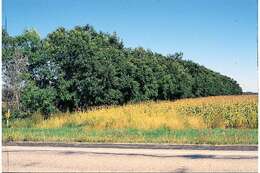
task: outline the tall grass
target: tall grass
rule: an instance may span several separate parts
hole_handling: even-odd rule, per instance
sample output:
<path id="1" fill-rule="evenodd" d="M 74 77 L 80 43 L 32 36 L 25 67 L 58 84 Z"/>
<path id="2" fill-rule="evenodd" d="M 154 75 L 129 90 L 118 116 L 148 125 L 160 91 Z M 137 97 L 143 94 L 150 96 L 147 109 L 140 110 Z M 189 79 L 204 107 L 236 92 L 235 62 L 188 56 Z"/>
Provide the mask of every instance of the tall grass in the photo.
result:
<path id="1" fill-rule="evenodd" d="M 93 108 L 92 110 L 84 112 L 64 113 L 57 114 L 47 120 L 40 119 L 40 117 L 28 120 L 23 120 L 12 124 L 13 127 L 28 127 L 48 129 L 51 128 L 77 127 L 81 127 L 86 130 L 124 129 L 132 129 L 149 130 L 161 128 L 174 129 L 186 129 L 191 128 L 195 129 L 216 128 L 257 128 L 257 96 L 249 95 L 245 96 L 221 96 L 190 99 L 186 99 L 175 101 L 143 102 L 145 103 L 131 104 L 120 106 L 112 106 L 100 108 Z"/>
<path id="2" fill-rule="evenodd" d="M 48 120 L 35 125 L 35 127 L 40 128 L 57 128 L 71 126 L 83 126 L 87 129 L 94 129 L 98 130 L 109 129 L 124 129 L 129 128 L 146 130 L 155 129 L 159 128 L 164 127 L 171 129 L 195 128 L 204 128 L 205 126 L 201 117 L 187 116 L 179 115 L 176 111 L 172 102 L 145 102 L 147 103 L 134 104 L 122 106 L 113 106 L 105 108 L 98 109 L 87 112 L 80 112 L 69 114 L 58 114 L 54 117 Z"/>

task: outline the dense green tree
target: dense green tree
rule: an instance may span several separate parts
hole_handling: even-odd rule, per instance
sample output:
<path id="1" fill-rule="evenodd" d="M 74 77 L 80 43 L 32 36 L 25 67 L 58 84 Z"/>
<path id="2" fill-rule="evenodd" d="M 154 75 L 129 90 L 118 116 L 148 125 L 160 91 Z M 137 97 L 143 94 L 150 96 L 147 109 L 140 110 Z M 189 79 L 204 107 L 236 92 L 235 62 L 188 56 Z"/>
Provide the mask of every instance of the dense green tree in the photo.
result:
<path id="1" fill-rule="evenodd" d="M 27 115 L 30 115 L 30 113 L 38 112 L 43 114 L 44 118 L 48 118 L 51 114 L 52 113 L 56 111 L 55 102 L 56 93 L 54 89 L 49 87 L 48 88 L 44 88 L 42 89 L 38 87 L 32 82 L 31 82 L 27 84 L 27 85 L 24 89 L 22 95 L 21 102 L 23 106 L 21 110 L 27 113 Z"/>
<path id="2" fill-rule="evenodd" d="M 172 100 L 182 98 L 220 95 L 241 94 L 242 91 L 237 82 L 230 78 L 208 69 L 191 61 L 184 60 L 183 55 L 181 52 L 166 56 L 146 50 L 141 47 L 133 49 L 124 47 L 123 43 L 115 33 L 111 34 L 95 31 L 91 25 L 78 26 L 70 30 L 61 27 L 49 34 L 42 40 L 35 30 L 27 30 L 19 36 L 11 37 L 3 30 L 3 64 L 5 67 L 17 59 L 17 52 L 28 59 L 23 76 L 19 82 L 22 83 L 20 104 L 23 106 L 20 109 L 26 113 L 41 112 L 46 118 L 56 111 L 72 111 L 79 108 L 86 109 L 90 106 L 95 106 L 117 104 L 122 104 L 147 100 Z M 4 88 L 7 92 L 9 88 Z"/>

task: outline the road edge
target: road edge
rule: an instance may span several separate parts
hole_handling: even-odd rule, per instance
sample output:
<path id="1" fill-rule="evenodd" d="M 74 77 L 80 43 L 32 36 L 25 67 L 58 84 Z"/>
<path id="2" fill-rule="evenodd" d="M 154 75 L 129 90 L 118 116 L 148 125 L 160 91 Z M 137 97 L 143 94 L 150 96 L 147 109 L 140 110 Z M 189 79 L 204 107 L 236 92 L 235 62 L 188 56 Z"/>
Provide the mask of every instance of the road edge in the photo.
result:
<path id="1" fill-rule="evenodd" d="M 44 142 L 24 141 L 18 141 L 14 142 L 2 142 L 3 146 L 34 146 L 41 147 L 39 146 L 60 147 L 66 147 L 87 148 L 111 148 L 132 149 L 168 149 L 189 150 L 225 150 L 244 151 L 257 151 L 258 149 L 258 145 L 214 145 L 200 144 L 202 145 L 194 144 L 165 144 L 143 143 L 91 143 L 75 142 L 71 143 L 49 142 Z"/>

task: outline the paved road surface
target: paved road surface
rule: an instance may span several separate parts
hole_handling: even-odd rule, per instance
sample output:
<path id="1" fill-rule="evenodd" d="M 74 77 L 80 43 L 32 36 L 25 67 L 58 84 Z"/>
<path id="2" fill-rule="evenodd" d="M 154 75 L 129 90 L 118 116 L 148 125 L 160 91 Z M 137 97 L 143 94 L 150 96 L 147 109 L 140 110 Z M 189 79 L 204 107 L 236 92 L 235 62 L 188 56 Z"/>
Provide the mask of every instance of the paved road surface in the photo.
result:
<path id="1" fill-rule="evenodd" d="M 32 146 L 3 146 L 3 171 L 43 172 L 47 171 L 58 172 L 125 172 L 190 172 L 207 172 L 211 171 L 218 172 L 257 172 L 257 151 L 232 151 L 210 150 L 190 150 L 168 149 L 135 149 L 113 148 L 88 148 L 66 147 L 50 147 L 44 146 L 40 147 Z"/>

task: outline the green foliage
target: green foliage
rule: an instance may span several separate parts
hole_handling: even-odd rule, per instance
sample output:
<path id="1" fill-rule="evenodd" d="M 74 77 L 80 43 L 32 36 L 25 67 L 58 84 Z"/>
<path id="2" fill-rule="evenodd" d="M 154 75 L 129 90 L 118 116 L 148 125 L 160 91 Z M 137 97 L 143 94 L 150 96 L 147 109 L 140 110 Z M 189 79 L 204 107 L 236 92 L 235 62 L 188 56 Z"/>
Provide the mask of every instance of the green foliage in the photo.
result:
<path id="1" fill-rule="evenodd" d="M 208 69 L 203 66 L 201 66 L 191 61 L 181 60 L 182 61 L 178 61 L 183 65 L 185 69 L 187 69 L 189 74 L 191 75 L 194 80 L 192 87 L 192 93 L 193 93 L 195 97 L 213 96 L 220 95 L 235 95 L 242 94 L 242 90 L 240 86 L 239 86 L 237 82 L 230 78 Z"/>
<path id="2" fill-rule="evenodd" d="M 23 107 L 24 105 L 23 109 L 29 113 L 40 112 L 43 114 L 45 118 L 48 118 L 48 116 L 56 111 L 54 104 L 56 94 L 54 89 L 50 88 L 47 88 L 41 89 L 33 84 L 28 84 L 24 89 L 22 94 L 22 98 L 21 100 Z"/>
<path id="3" fill-rule="evenodd" d="M 121 129 L 95 130 L 87 131 L 80 127 L 65 127 L 63 128 L 50 129 L 30 128 L 3 128 L 3 142 L 14 141 L 44 141 L 67 142 L 90 142 L 94 143 L 103 142 L 131 143 L 168 143 L 191 144 L 211 144 L 215 145 L 232 144 L 258 144 L 258 133 L 257 129 L 194 129 L 174 130 L 170 130 L 166 128 L 162 128 L 150 130 L 128 129 Z"/>
<path id="4" fill-rule="evenodd" d="M 115 33 L 111 34 L 95 31 L 90 25 L 78 26 L 70 30 L 63 28 L 59 28 L 42 40 L 35 30 L 27 30 L 21 35 L 14 37 L 10 36 L 3 30 L 3 60 L 8 61 L 13 58 L 14 51 L 18 49 L 28 58 L 27 72 L 24 76 L 24 83 L 21 101 L 23 107 L 22 110 L 31 113 L 39 111 L 44 113 L 47 118 L 51 113 L 57 109 L 63 111 L 72 111 L 79 108 L 85 109 L 91 106 L 122 104 L 147 100 L 169 100 L 181 98 L 195 97 L 217 95 L 222 95 L 241 94 L 242 90 L 234 80 L 206 68 L 190 61 L 183 60 L 183 53 L 176 53 L 167 57 L 142 48 L 137 48 L 133 49 L 125 48 L 122 42 Z"/>

